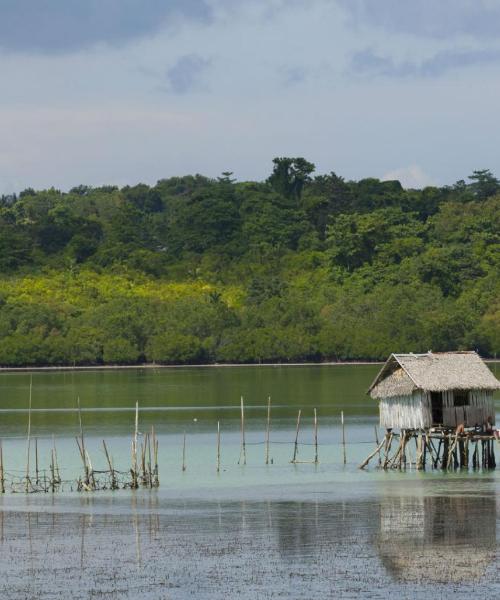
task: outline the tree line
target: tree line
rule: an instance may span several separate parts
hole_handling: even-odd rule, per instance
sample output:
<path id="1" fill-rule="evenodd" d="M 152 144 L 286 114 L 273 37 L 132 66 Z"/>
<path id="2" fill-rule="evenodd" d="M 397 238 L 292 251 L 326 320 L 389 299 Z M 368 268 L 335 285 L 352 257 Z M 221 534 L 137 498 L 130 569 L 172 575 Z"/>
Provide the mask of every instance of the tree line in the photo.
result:
<path id="1" fill-rule="evenodd" d="M 76 187 L 68 191 L 26 189 L 18 195 L 2 196 L 0 202 L 0 362 L 1 366 L 76 364 L 195 363 L 381 359 L 394 352 L 475 348 L 487 357 L 500 354 L 500 181 L 488 170 L 474 171 L 471 176 L 450 186 L 404 189 L 399 182 L 370 178 L 350 182 L 334 173 L 315 176 L 315 166 L 303 158 L 275 158 L 269 179 L 261 182 L 237 182 L 229 171 L 214 179 L 196 175 L 159 180 L 156 185 Z"/>

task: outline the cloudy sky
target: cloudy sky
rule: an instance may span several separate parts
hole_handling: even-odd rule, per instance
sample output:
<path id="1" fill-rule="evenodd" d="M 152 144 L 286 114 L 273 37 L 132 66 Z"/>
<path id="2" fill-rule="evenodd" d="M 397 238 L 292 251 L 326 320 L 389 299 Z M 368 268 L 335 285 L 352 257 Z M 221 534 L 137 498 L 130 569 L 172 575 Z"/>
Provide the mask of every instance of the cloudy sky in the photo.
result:
<path id="1" fill-rule="evenodd" d="M 53 186 L 64 189 L 77 185 L 152 183 L 163 177 L 199 172 L 213 177 L 229 169 L 240 180 L 266 178 L 274 156 L 303 156 L 315 163 L 319 172 L 333 171 L 353 180 L 365 177 L 398 178 L 407 186 L 451 183 L 468 175 L 476 168 L 490 168 L 500 177 L 500 0 L 0 0 L 0 193 Z"/>

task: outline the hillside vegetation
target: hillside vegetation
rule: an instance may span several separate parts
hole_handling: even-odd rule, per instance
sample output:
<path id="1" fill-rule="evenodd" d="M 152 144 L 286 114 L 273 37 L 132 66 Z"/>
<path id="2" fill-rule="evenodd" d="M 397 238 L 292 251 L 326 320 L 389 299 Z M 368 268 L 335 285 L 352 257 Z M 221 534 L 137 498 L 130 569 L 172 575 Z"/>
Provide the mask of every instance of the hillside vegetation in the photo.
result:
<path id="1" fill-rule="evenodd" d="M 25 189 L 19 196 L 4 196 L 0 201 L 0 364 L 5 366 L 78 364 L 191 363 L 382 359 L 392 352 L 474 348 L 487 357 L 500 353 L 500 182 L 488 171 L 475 171 L 471 177 L 452 186 L 405 190 L 399 182 L 370 179 L 349 182 L 334 174 L 314 176 L 314 165 L 301 158 L 277 158 L 271 176 L 264 182 L 235 182 L 229 172 L 214 180 L 198 175 L 161 180 L 154 186 L 75 188 L 67 192 Z"/>

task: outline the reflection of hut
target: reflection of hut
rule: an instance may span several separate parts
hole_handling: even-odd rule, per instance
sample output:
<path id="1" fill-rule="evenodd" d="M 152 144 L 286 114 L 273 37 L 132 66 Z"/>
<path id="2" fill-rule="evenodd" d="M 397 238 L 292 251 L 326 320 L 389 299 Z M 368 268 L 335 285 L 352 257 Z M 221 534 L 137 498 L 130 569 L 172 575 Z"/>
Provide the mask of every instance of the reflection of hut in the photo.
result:
<path id="1" fill-rule="evenodd" d="M 409 497 L 391 497 L 383 499 L 380 509 L 380 528 L 377 540 L 378 553 L 387 571 L 397 580 L 411 582 L 429 582 L 456 583 L 477 581 L 483 578 L 496 556 L 496 505 L 494 495 L 488 496 L 433 496 L 421 498 Z"/>
<path id="2" fill-rule="evenodd" d="M 423 429 L 435 426 L 452 427 L 462 424 L 466 427 L 483 426 L 494 422 L 495 414 L 493 400 L 493 391 L 500 388 L 500 383 L 477 354 L 473 352 L 458 352 L 436 353 L 431 352 L 424 354 L 392 354 L 389 358 L 369 389 L 370 396 L 380 401 L 380 425 L 386 428 Z"/>

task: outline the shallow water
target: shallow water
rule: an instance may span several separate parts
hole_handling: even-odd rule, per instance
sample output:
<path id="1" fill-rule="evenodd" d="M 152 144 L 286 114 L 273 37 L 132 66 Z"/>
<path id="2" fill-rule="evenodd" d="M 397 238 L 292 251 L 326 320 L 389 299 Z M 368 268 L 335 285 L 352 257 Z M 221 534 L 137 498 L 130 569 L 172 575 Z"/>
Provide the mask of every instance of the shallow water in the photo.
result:
<path id="1" fill-rule="evenodd" d="M 500 592 L 499 559 L 500 474 L 494 473 L 383 473 L 374 468 L 362 473 L 356 466 L 373 448 L 377 409 L 364 394 L 378 367 L 344 367 L 252 368 L 33 374 L 33 435 L 38 437 L 40 472 L 46 467 L 54 432 L 64 479 L 71 480 L 81 471 L 74 435 L 79 431 L 74 398 L 80 393 L 87 444 L 95 468 L 106 467 L 101 445 L 104 436 L 119 468 L 128 469 L 135 400 L 141 401 L 140 429 L 145 432 L 153 423 L 160 434 L 160 489 L 76 494 L 67 483 L 62 494 L 6 494 L 0 500 L 0 598 L 143 598 L 147 599 L 222 598 L 384 598 L 393 594 L 401 598 L 492 596 Z M 22 473 L 25 466 L 28 375 L 1 373 L 0 429 L 7 472 Z M 297 409 L 304 409 L 298 459 L 313 460 L 312 407 L 319 408 L 319 464 L 291 464 Z M 247 465 L 239 465 L 239 394 L 245 394 L 247 433 Z M 273 408 L 271 456 L 274 464 L 265 465 L 264 431 L 267 395 L 272 394 Z M 222 469 L 216 473 L 216 420 L 222 425 Z M 346 413 L 347 465 L 342 460 L 340 409 Z M 187 431 L 187 470 L 181 471 L 182 434 Z"/>

